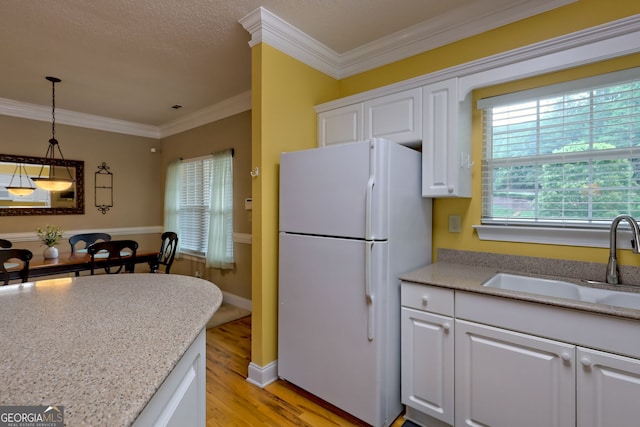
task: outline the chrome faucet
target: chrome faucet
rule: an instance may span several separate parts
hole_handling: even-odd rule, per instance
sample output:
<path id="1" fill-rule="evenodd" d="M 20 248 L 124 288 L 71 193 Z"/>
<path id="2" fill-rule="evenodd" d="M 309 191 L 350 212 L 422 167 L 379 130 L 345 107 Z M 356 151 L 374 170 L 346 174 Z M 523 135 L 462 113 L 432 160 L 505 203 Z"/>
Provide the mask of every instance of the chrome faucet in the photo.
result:
<path id="1" fill-rule="evenodd" d="M 617 238 L 617 227 L 622 220 L 626 220 L 630 226 L 633 234 L 633 238 L 631 242 L 633 253 L 637 254 L 640 253 L 639 244 L 640 246 L 640 228 L 634 218 L 628 215 L 618 215 L 612 222 L 610 230 L 610 255 L 607 267 L 606 281 L 610 284 L 619 284 L 616 254 Z"/>

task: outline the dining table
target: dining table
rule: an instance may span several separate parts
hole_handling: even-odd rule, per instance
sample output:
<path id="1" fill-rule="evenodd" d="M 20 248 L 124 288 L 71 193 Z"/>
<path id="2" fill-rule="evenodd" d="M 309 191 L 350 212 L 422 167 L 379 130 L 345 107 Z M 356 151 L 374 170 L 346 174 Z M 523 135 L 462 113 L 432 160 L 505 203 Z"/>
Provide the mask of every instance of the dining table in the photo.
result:
<path id="1" fill-rule="evenodd" d="M 57 258 L 49 259 L 44 258 L 44 255 L 35 253 L 29 263 L 29 279 L 33 278 L 60 274 L 73 273 L 77 273 L 91 270 L 91 256 L 87 253 L 86 249 L 81 249 L 74 252 L 64 252 L 60 251 Z M 143 249 L 136 250 L 136 255 L 134 261 L 134 272 L 135 270 L 135 264 L 146 264 L 146 267 L 139 267 L 141 272 L 152 272 L 157 271 L 158 253 L 158 249 Z M 107 264 L 106 254 L 97 253 L 96 256 L 96 267 L 99 268 Z M 10 279 L 13 280 L 21 278 L 19 270 L 10 271 Z M 123 258 L 127 256 L 127 253 L 122 253 Z"/>

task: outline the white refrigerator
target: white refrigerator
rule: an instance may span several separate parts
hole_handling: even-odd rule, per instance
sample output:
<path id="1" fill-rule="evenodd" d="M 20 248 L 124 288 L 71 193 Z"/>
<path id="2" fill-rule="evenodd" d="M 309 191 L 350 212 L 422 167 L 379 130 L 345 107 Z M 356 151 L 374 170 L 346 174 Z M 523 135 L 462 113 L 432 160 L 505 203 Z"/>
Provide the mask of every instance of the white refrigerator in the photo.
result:
<path id="1" fill-rule="evenodd" d="M 389 425 L 402 411 L 400 392 L 400 275 L 431 262 L 432 220 L 432 200 L 421 197 L 421 154 L 417 151 L 383 139 L 365 141 L 281 154 L 279 214 L 278 376 L 375 427 Z"/>

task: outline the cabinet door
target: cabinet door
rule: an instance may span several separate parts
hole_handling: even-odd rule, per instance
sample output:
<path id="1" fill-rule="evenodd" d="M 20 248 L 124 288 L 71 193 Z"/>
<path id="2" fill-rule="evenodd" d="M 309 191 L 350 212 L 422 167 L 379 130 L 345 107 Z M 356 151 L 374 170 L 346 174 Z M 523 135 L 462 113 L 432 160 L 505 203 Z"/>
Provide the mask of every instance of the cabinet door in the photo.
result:
<path id="1" fill-rule="evenodd" d="M 461 104 L 458 100 L 458 79 L 454 78 L 422 87 L 423 99 L 423 127 L 422 150 L 423 156 L 422 185 L 423 197 L 471 197 L 471 169 L 472 165 L 471 148 L 471 108 L 469 99 Z"/>
<path id="2" fill-rule="evenodd" d="M 454 372 L 453 368 L 454 356 L 454 327 L 452 318 L 403 307 L 401 311 L 402 355 L 401 363 L 402 377 L 401 388 L 402 402 L 406 405 L 449 424 L 454 424 Z"/>
<path id="3" fill-rule="evenodd" d="M 352 142 L 363 140 L 363 104 L 359 103 L 324 112 L 318 114 L 318 146 L 322 146 Z"/>
<path id="4" fill-rule="evenodd" d="M 581 427 L 637 427 L 640 422 L 640 361 L 621 356 L 583 348 L 579 348 L 577 358 L 579 362 L 577 380 L 578 401 L 577 406 L 577 425 Z"/>
<path id="5" fill-rule="evenodd" d="M 413 89 L 377 98 L 364 103 L 364 109 L 365 115 L 364 119 L 365 139 L 374 138 L 385 138 L 395 142 L 409 145 L 415 142 L 417 146 L 422 138 L 422 107 L 421 88 Z"/>
<path id="6" fill-rule="evenodd" d="M 567 344 L 469 322 L 456 320 L 456 369 L 455 386 L 456 403 L 455 426 L 528 427 L 562 427 L 575 426 L 575 347 Z"/>

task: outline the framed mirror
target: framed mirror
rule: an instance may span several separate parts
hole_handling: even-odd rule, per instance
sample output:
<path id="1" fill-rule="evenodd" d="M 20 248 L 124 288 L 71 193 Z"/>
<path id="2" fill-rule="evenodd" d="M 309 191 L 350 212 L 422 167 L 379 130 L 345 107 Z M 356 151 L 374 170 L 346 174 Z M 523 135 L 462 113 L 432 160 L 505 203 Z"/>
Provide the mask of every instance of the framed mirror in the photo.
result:
<path id="1" fill-rule="evenodd" d="M 47 215 L 61 215 L 84 214 L 84 161 L 55 159 L 53 161 L 54 166 L 63 167 L 67 166 L 75 182 L 70 189 L 58 192 L 51 192 L 37 189 L 29 196 L 17 196 L 10 194 L 6 188 L 11 182 L 13 176 L 14 185 L 18 177 L 17 167 L 23 164 L 22 175 L 23 184 L 25 180 L 24 171 L 30 178 L 37 177 L 43 165 L 51 164 L 51 159 L 36 157 L 0 154 L 0 216 Z M 34 185 L 31 180 L 30 185 Z"/>

